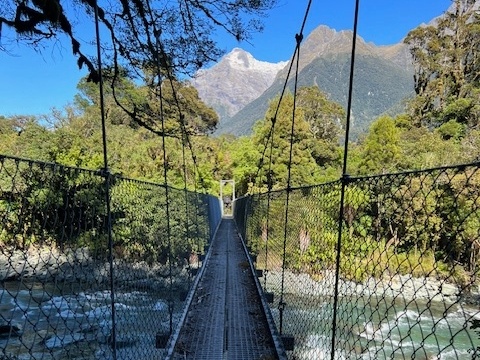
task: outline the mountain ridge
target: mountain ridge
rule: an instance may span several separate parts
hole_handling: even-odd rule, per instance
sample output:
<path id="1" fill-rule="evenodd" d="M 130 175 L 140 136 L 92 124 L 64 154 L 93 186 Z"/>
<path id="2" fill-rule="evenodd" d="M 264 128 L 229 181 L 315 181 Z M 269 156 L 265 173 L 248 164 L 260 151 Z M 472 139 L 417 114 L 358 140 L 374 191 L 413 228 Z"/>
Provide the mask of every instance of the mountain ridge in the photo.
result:
<path id="1" fill-rule="evenodd" d="M 413 92 L 413 80 L 410 73 L 391 63 L 379 63 L 377 58 L 367 55 L 358 55 L 356 61 L 358 72 L 354 75 L 353 90 L 354 94 L 352 104 L 352 137 L 357 138 L 368 129 L 371 120 L 384 113 L 396 113 L 396 109 L 407 96 Z M 325 93 L 329 99 L 337 102 L 346 108 L 348 93 L 348 85 L 350 65 L 350 59 L 348 54 L 332 54 L 317 58 L 301 70 L 297 82 L 298 87 L 316 85 Z M 249 135 L 255 122 L 262 119 L 269 105 L 269 100 L 278 95 L 284 83 L 284 79 L 278 77 L 274 84 L 259 97 L 246 106 L 236 115 L 220 124 L 216 133 L 218 135 L 231 133 L 238 136 Z M 293 92 L 294 82 L 291 78 L 287 84 L 288 91 Z M 393 82 L 396 86 L 390 86 Z"/>
<path id="2" fill-rule="evenodd" d="M 263 117 L 270 101 L 281 91 L 287 75 L 289 62 L 280 62 L 269 68 L 266 62 L 260 62 L 246 51 L 236 48 L 210 69 L 202 70 L 192 83 L 197 89 L 202 100 L 217 111 L 220 117 L 219 125 L 214 134 L 248 135 L 251 131 L 254 123 Z M 413 92 L 413 63 L 408 47 L 402 43 L 380 46 L 366 42 L 358 35 L 356 46 L 356 58 L 362 57 L 362 61 L 357 63 L 355 81 L 366 88 L 355 88 L 356 93 L 361 95 L 360 100 L 356 102 L 356 108 L 352 109 L 357 128 L 357 133 L 364 131 L 373 118 L 392 108 L 398 108 L 398 104 Z M 299 63 L 299 84 L 306 86 L 317 85 L 330 99 L 339 103 L 346 108 L 346 96 L 344 84 L 348 83 L 349 65 L 345 67 L 350 61 L 353 33 L 349 30 L 337 31 L 321 24 L 309 34 L 302 43 L 301 56 Z M 378 73 L 385 77 L 380 79 L 375 72 L 375 68 L 379 69 Z M 361 78 L 362 73 L 376 80 Z M 335 62 L 341 61 L 342 67 Z M 386 81 L 388 86 L 383 86 Z M 368 67 L 362 70 L 362 66 Z"/>

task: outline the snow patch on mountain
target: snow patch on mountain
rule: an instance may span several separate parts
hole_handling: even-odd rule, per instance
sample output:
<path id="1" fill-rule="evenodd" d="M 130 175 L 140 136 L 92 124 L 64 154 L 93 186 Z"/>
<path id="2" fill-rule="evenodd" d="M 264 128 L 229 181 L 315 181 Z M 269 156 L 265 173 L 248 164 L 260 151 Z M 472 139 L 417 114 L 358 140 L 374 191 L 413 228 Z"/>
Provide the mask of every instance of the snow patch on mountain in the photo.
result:
<path id="1" fill-rule="evenodd" d="M 200 70 L 191 81 L 192 85 L 197 89 L 200 97 L 204 102 L 215 109 L 222 119 L 224 116 L 231 117 L 246 105 L 260 96 L 266 89 L 272 85 L 277 75 L 286 65 L 286 61 L 275 63 L 271 63 L 257 60 L 249 53 L 239 48 L 234 48 L 231 52 L 227 54 L 216 64 L 210 68 Z"/>
<path id="2" fill-rule="evenodd" d="M 279 63 L 273 63 L 262 61 L 256 59 L 249 53 L 239 48 L 234 48 L 231 52 L 224 57 L 223 61 L 228 61 L 233 68 L 240 70 L 245 70 L 256 71 L 264 73 L 269 73 L 269 75 L 275 77 L 279 70 L 281 70 L 287 63 L 287 61 L 277 62 Z"/>

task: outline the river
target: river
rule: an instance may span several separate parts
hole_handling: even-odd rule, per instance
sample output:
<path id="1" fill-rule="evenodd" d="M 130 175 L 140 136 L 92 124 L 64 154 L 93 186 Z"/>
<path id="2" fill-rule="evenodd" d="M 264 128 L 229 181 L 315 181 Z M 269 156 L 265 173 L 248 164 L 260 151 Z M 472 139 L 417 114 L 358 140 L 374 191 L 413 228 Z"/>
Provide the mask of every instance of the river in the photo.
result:
<path id="1" fill-rule="evenodd" d="M 111 344 L 112 324 L 112 309 L 109 291 L 101 288 L 88 291 L 78 291 L 73 287 L 66 286 L 60 291 L 54 283 L 41 286 L 16 282 L 3 283 L 0 293 L 0 323 L 2 330 L 0 337 L 0 347 L 4 356 L 9 359 L 109 359 L 113 357 Z M 167 301 L 163 300 L 165 294 L 137 291 L 116 291 L 115 296 L 117 359 L 158 359 L 164 350 L 156 348 L 156 333 L 170 330 L 170 313 Z M 175 324 L 179 320 L 182 304 L 176 302 L 172 319 Z M 11 331 L 6 331 L 9 325 Z"/>
<path id="2" fill-rule="evenodd" d="M 451 304 L 416 300 L 407 302 L 399 299 L 376 297 L 349 297 L 340 298 L 337 316 L 337 326 L 335 359 L 407 359 L 430 360 L 479 359 L 480 356 L 474 354 L 473 349 L 480 346 L 479 336 L 470 327 L 472 319 L 480 320 L 479 308 L 462 304 Z M 289 358 L 318 360 L 330 359 L 332 336 L 331 326 L 333 318 L 333 299 L 329 297 L 302 297 L 290 295 L 285 298 L 287 304 L 284 314 L 284 334 L 295 334 L 295 349 Z M 278 309 L 273 309 L 273 314 L 278 321 Z"/>
<path id="3" fill-rule="evenodd" d="M 335 359 L 375 359 L 462 360 L 475 358 L 472 350 L 480 345 L 478 335 L 470 329 L 471 321 L 475 319 L 480 320 L 479 308 L 462 303 L 450 304 L 445 302 L 382 297 L 375 294 L 363 297 L 345 296 L 339 299 Z M 0 325 L 11 324 L 13 332 L 0 334 L 0 343 L 3 353 L 13 359 L 109 359 L 113 358 L 110 343 L 112 324 L 110 292 L 104 289 L 93 289 L 89 292 L 63 286 L 61 292 L 56 284 L 35 285 L 10 282 L 4 283 L 0 293 Z M 117 354 L 118 359 L 157 359 L 162 357 L 162 350 L 155 347 L 156 332 L 169 330 L 170 315 L 165 294 L 137 291 L 118 291 L 115 295 Z M 333 300 L 331 296 L 291 295 L 284 297 L 287 304 L 284 314 L 284 334 L 293 334 L 295 338 L 295 350 L 288 355 L 290 359 L 315 360 L 330 359 L 332 335 Z M 175 306 L 173 317 L 174 324 L 179 320 L 182 305 L 179 301 Z M 278 309 L 274 307 L 272 312 L 278 323 Z"/>

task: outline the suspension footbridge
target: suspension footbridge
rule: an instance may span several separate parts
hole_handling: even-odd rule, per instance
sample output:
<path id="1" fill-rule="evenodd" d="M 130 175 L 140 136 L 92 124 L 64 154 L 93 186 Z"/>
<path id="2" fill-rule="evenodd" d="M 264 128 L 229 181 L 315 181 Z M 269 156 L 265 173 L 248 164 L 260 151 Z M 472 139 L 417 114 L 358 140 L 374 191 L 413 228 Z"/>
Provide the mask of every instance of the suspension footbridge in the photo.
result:
<path id="1" fill-rule="evenodd" d="M 473 328 L 480 317 L 480 297 L 476 277 L 459 277 L 458 268 L 419 248 L 407 257 L 394 242 L 389 229 L 401 231 L 404 238 L 429 239 L 434 233 L 440 246 L 471 254 L 474 267 L 480 215 L 480 192 L 475 185 L 480 175 L 479 163 L 414 172 L 344 179 L 331 183 L 267 193 L 235 199 L 234 218 L 223 218 L 219 199 L 212 196 L 116 176 L 109 179 L 111 194 L 110 221 L 104 205 L 105 173 L 16 158 L 0 156 L 0 212 L 2 226 L 0 316 L 0 343 L 4 359 L 286 359 L 405 359 L 477 359 L 480 341 Z M 167 194 L 171 211 L 168 223 L 164 213 Z M 111 230 L 113 242 L 110 253 L 107 240 Z M 455 248 L 459 241 L 472 247 Z M 345 209 L 340 217 L 342 194 Z M 173 235 L 168 242 L 168 224 Z"/>
<path id="2" fill-rule="evenodd" d="M 162 135 L 163 184 L 126 178 L 109 172 L 103 103 L 101 104 L 104 166 L 98 171 L 0 154 L 0 359 L 243 359 L 248 360 L 295 359 L 480 359 L 480 295 L 479 274 L 480 240 L 480 162 L 415 171 L 367 176 L 348 176 L 347 166 L 358 7 L 356 1 L 342 175 L 337 180 L 323 184 L 294 187 L 291 180 L 294 149 L 297 80 L 294 76 L 293 112 L 290 132 L 281 135 L 289 139 L 286 187 L 278 190 L 270 179 L 275 136 L 276 113 L 273 117 L 256 176 L 266 179 L 267 191 L 238 198 L 233 203 L 233 217 L 224 217 L 220 198 L 187 187 L 186 147 L 193 152 L 169 68 L 161 70 L 158 53 L 163 53 L 159 31 L 155 30 L 157 78 L 154 95 L 163 110 L 162 88 L 170 86 L 180 119 L 178 126 L 182 148 L 184 188 L 169 186 L 165 123 L 154 133 Z M 286 79 L 298 69 L 303 23 Z M 98 46 L 100 86 L 101 78 L 100 44 Z M 278 105 L 286 90 L 286 82 Z"/>
<path id="3" fill-rule="evenodd" d="M 207 359 L 269 359 L 286 358 L 282 346 L 281 340 L 276 333 L 272 319 L 260 288 L 254 278 L 256 274 L 250 257 L 239 236 L 233 219 L 224 218 L 208 251 L 204 268 L 189 307 L 187 317 L 175 342 L 172 358 Z"/>

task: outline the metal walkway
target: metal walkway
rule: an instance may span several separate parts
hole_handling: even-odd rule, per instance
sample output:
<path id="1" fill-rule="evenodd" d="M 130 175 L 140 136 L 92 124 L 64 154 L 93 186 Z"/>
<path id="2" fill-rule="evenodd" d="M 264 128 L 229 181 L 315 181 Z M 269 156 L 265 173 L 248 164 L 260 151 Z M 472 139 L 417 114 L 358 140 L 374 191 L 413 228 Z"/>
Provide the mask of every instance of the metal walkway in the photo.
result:
<path id="1" fill-rule="evenodd" d="M 262 360 L 280 359 L 284 357 L 284 351 L 273 330 L 271 331 L 273 321 L 269 321 L 269 313 L 264 312 L 265 301 L 263 297 L 259 295 L 256 279 L 253 275 L 253 271 L 233 220 L 224 217 L 207 255 L 206 262 L 183 325 L 181 329 L 170 359 L 247 360 Z"/>

